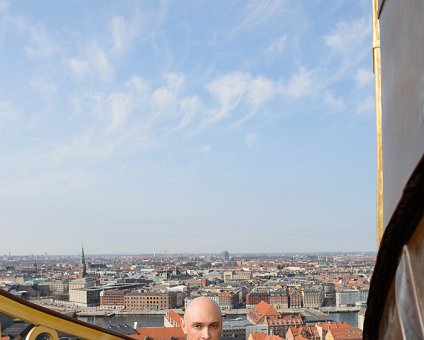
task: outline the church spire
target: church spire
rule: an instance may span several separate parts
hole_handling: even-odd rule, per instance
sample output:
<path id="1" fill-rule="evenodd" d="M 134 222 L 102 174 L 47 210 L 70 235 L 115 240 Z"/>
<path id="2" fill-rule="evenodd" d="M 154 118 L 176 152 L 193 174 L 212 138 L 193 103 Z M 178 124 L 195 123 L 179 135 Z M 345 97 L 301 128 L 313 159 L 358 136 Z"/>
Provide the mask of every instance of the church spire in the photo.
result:
<path id="1" fill-rule="evenodd" d="M 80 258 L 80 262 L 79 266 L 80 272 L 80 277 L 85 277 L 87 274 L 86 270 L 86 266 L 84 250 L 83 246 L 82 246 Z"/>

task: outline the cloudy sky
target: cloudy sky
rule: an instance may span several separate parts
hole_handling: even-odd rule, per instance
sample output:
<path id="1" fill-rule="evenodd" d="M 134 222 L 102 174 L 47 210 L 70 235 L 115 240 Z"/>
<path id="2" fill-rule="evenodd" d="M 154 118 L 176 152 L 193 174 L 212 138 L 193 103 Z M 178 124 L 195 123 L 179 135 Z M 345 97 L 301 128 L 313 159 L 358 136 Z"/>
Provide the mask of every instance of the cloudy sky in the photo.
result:
<path id="1" fill-rule="evenodd" d="M 366 0 L 249 1 L 245 0 L 191 1 L 10 1 L 0 0 L 0 208 L 1 254 L 76 254 L 83 243 L 87 253 L 218 252 L 226 249 L 230 252 L 355 251 L 376 250 L 375 213 L 375 129 L 371 43 L 371 4 Z"/>

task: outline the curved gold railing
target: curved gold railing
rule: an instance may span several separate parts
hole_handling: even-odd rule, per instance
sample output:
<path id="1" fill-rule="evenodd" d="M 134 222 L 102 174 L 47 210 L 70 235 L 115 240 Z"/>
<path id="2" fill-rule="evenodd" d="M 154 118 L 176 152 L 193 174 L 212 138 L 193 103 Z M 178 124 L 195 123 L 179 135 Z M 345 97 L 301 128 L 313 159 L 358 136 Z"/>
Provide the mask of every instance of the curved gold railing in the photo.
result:
<path id="1" fill-rule="evenodd" d="M 55 340 L 59 339 L 58 333 L 61 333 L 89 340 L 109 340 L 126 339 L 131 340 L 132 338 L 73 318 L 22 299 L 12 294 L 0 289 L 0 311 L 10 316 L 20 319 L 33 325 L 33 327 L 26 336 L 26 340 L 35 340 L 39 334 L 47 334 L 51 340 Z M 1 336 L 1 328 L 0 330 L 0 338 Z"/>

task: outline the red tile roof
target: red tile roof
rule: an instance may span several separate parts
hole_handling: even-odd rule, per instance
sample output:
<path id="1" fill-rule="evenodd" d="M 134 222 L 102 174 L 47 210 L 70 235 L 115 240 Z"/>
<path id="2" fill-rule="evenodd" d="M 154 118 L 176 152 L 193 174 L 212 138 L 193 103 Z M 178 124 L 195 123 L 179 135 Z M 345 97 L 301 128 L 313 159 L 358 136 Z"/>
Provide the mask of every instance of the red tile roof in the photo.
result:
<path id="1" fill-rule="evenodd" d="M 147 336 L 156 340 L 170 339 L 171 335 L 175 340 L 184 340 L 186 339 L 185 335 L 180 327 L 145 327 L 141 328 L 137 328 L 136 330 L 139 334 L 132 334 L 128 336 L 135 339 L 144 340 Z"/>
<path id="2" fill-rule="evenodd" d="M 256 333 L 251 333 L 249 337 L 249 340 L 282 340 L 284 339 L 280 337 L 275 335 L 268 335 L 264 333 L 260 332 L 254 332 Z"/>
<path id="3" fill-rule="evenodd" d="M 288 315 L 276 317 L 272 316 L 267 318 L 267 322 L 268 326 L 288 326 L 303 325 L 303 321 L 300 315 L 301 314 L 297 315 Z"/>
<path id="4" fill-rule="evenodd" d="M 262 321 L 265 317 L 276 316 L 276 317 L 281 315 L 276 309 L 266 302 L 262 301 L 256 305 L 251 309 L 248 312 L 248 317 L 252 323 L 256 324 Z"/>
<path id="5" fill-rule="evenodd" d="M 332 335 L 335 340 L 362 340 L 362 331 L 358 328 L 352 326 L 344 322 L 338 322 L 336 323 L 329 323 L 317 324 L 317 327 L 322 327 L 322 329 L 326 331 Z"/>
<path id="6" fill-rule="evenodd" d="M 301 334 L 306 334 L 310 337 L 319 337 L 319 334 L 317 328 L 314 326 L 300 326 L 302 327 L 295 326 L 291 326 L 289 329 L 295 338 L 296 340 L 301 339 L 302 339 Z"/>
<path id="7" fill-rule="evenodd" d="M 182 326 L 182 322 L 183 318 L 176 312 L 173 310 L 171 310 L 167 312 L 166 316 L 169 321 L 174 324 L 176 323 L 177 324 L 181 327 Z"/>

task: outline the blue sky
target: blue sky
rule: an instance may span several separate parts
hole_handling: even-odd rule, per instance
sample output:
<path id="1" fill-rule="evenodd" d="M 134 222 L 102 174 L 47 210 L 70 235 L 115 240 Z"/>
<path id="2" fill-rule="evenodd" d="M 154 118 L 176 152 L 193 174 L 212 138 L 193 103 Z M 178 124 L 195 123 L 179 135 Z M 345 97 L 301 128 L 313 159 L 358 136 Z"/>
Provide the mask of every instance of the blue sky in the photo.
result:
<path id="1" fill-rule="evenodd" d="M 231 252 L 358 251 L 376 249 L 375 214 L 375 128 L 371 41 L 371 4 L 367 0 L 353 1 L 263 1 L 10 1 L 0 0 L 0 226 L 3 253 L 22 254 L 77 254 L 83 241 L 87 253 L 219 252 L 225 249 Z"/>

